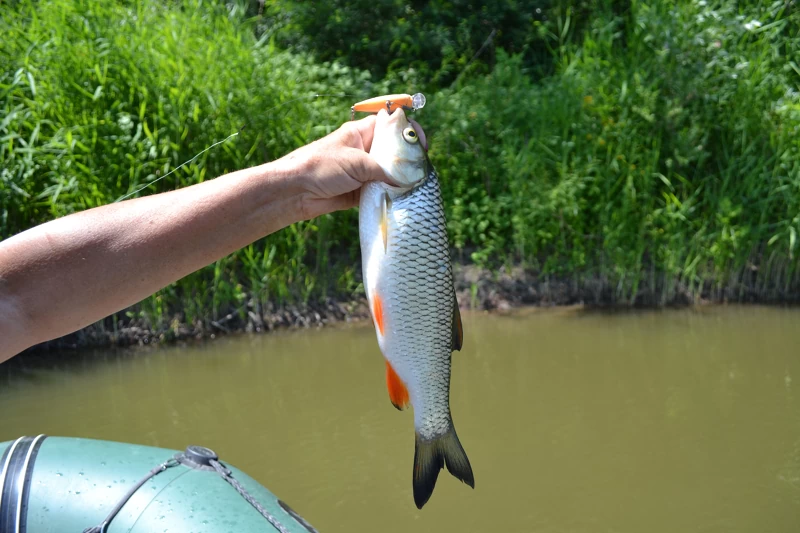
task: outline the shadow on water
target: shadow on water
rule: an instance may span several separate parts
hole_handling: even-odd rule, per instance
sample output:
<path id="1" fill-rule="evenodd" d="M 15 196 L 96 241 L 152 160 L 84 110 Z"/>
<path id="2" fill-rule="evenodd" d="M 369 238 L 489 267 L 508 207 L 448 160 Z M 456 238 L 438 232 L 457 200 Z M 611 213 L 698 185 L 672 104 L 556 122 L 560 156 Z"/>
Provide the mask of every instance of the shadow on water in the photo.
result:
<path id="1" fill-rule="evenodd" d="M 57 376 L 79 375 L 93 372 L 100 368 L 116 365 L 137 357 L 145 357 L 162 348 L 153 346 L 117 348 L 115 347 L 99 348 L 54 350 L 26 352 L 16 356 L 0 365 L 0 383 L 9 386 L 18 385 L 22 383 L 45 383 L 53 379 Z"/>

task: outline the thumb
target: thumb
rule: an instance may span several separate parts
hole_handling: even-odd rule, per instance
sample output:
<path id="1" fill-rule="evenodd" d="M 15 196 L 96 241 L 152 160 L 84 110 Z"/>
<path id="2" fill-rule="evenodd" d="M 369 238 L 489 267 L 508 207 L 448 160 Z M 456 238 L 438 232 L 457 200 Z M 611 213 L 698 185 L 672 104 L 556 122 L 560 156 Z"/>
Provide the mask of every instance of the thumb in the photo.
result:
<path id="1" fill-rule="evenodd" d="M 343 169 L 347 174 L 361 183 L 365 183 L 371 181 L 379 181 L 384 182 L 390 185 L 396 185 L 389 175 L 388 176 L 380 165 L 367 153 L 362 150 L 354 148 L 349 148 L 342 151 L 342 156 L 340 163 Z"/>

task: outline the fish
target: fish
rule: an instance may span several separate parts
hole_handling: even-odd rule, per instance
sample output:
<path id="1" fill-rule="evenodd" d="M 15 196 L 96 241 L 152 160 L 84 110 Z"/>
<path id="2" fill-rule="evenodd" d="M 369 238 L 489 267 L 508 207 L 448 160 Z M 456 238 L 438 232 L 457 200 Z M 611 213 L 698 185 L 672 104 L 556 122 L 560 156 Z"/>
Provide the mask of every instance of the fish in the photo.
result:
<path id="1" fill-rule="evenodd" d="M 454 287 L 449 245 L 439 179 L 427 155 L 427 139 L 420 125 L 407 118 L 403 108 L 388 111 L 384 108 L 378 112 L 370 154 L 394 183 L 369 182 L 362 186 L 359 207 L 359 233 L 362 256 L 363 279 L 379 347 L 385 359 L 387 386 L 391 403 L 400 411 L 411 404 L 414 413 L 415 447 L 412 481 L 414 500 L 418 509 L 422 508 L 432 495 L 440 470 L 446 467 L 451 474 L 474 489 L 475 483 L 471 465 L 454 427 L 449 402 L 452 352 L 460 350 L 463 343 L 463 329 Z"/>

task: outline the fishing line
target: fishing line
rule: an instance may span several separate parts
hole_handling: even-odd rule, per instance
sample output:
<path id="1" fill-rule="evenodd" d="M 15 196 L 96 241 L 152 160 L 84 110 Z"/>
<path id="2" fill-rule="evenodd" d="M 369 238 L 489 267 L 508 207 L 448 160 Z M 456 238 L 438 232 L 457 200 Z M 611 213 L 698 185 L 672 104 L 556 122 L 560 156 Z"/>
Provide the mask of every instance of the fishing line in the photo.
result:
<path id="1" fill-rule="evenodd" d="M 167 177 L 186 165 L 191 163 L 199 157 L 213 148 L 226 142 L 232 138 L 239 135 L 247 125 L 246 122 L 241 128 L 224 139 L 214 143 L 203 150 L 191 158 L 164 175 L 129 193 L 115 200 L 114 203 L 122 201 L 144 190 Z M 288 100 L 266 110 L 265 113 L 268 113 L 276 109 L 293 102 L 301 100 L 323 97 L 356 97 L 356 95 L 346 94 L 315 94 L 311 95 L 303 96 Z"/>
<path id="2" fill-rule="evenodd" d="M 298 97 L 284 102 L 266 110 L 265 113 L 267 113 L 273 110 L 293 102 L 306 99 L 310 99 L 322 97 L 356 97 L 356 95 L 348 94 L 313 94 L 315 95 L 310 95 Z"/>
<path id="3" fill-rule="evenodd" d="M 160 177 L 132 192 L 117 199 L 114 203 L 116 203 L 126 199 L 138 193 L 172 174 L 184 166 L 192 162 L 204 153 L 238 135 L 245 126 L 242 126 L 239 131 L 235 132 L 226 138 L 211 145 L 193 157 L 172 170 L 163 176 Z"/>

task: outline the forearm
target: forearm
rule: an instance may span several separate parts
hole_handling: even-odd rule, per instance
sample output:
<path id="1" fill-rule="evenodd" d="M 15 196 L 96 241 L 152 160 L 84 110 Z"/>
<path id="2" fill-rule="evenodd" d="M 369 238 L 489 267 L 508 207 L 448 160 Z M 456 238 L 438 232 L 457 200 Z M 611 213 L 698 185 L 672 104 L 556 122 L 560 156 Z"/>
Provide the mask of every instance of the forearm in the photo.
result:
<path id="1" fill-rule="evenodd" d="M 356 206 L 361 185 L 368 181 L 388 179 L 383 170 L 368 154 L 376 121 L 375 116 L 344 124 L 338 130 L 271 163 L 225 175 L 214 180 L 180 190 L 96 208 L 47 223 L 0 242 L 0 362 L 34 344 L 75 331 L 139 301 L 172 282 L 260 238 L 297 221 Z"/>
<path id="2" fill-rule="evenodd" d="M 72 332 L 139 301 L 172 282 L 300 218 L 302 196 L 283 175 L 286 171 L 273 163 L 234 173 L 184 189 L 93 209 L 41 225 L 0 243 L 0 362 L 28 346 Z"/>

